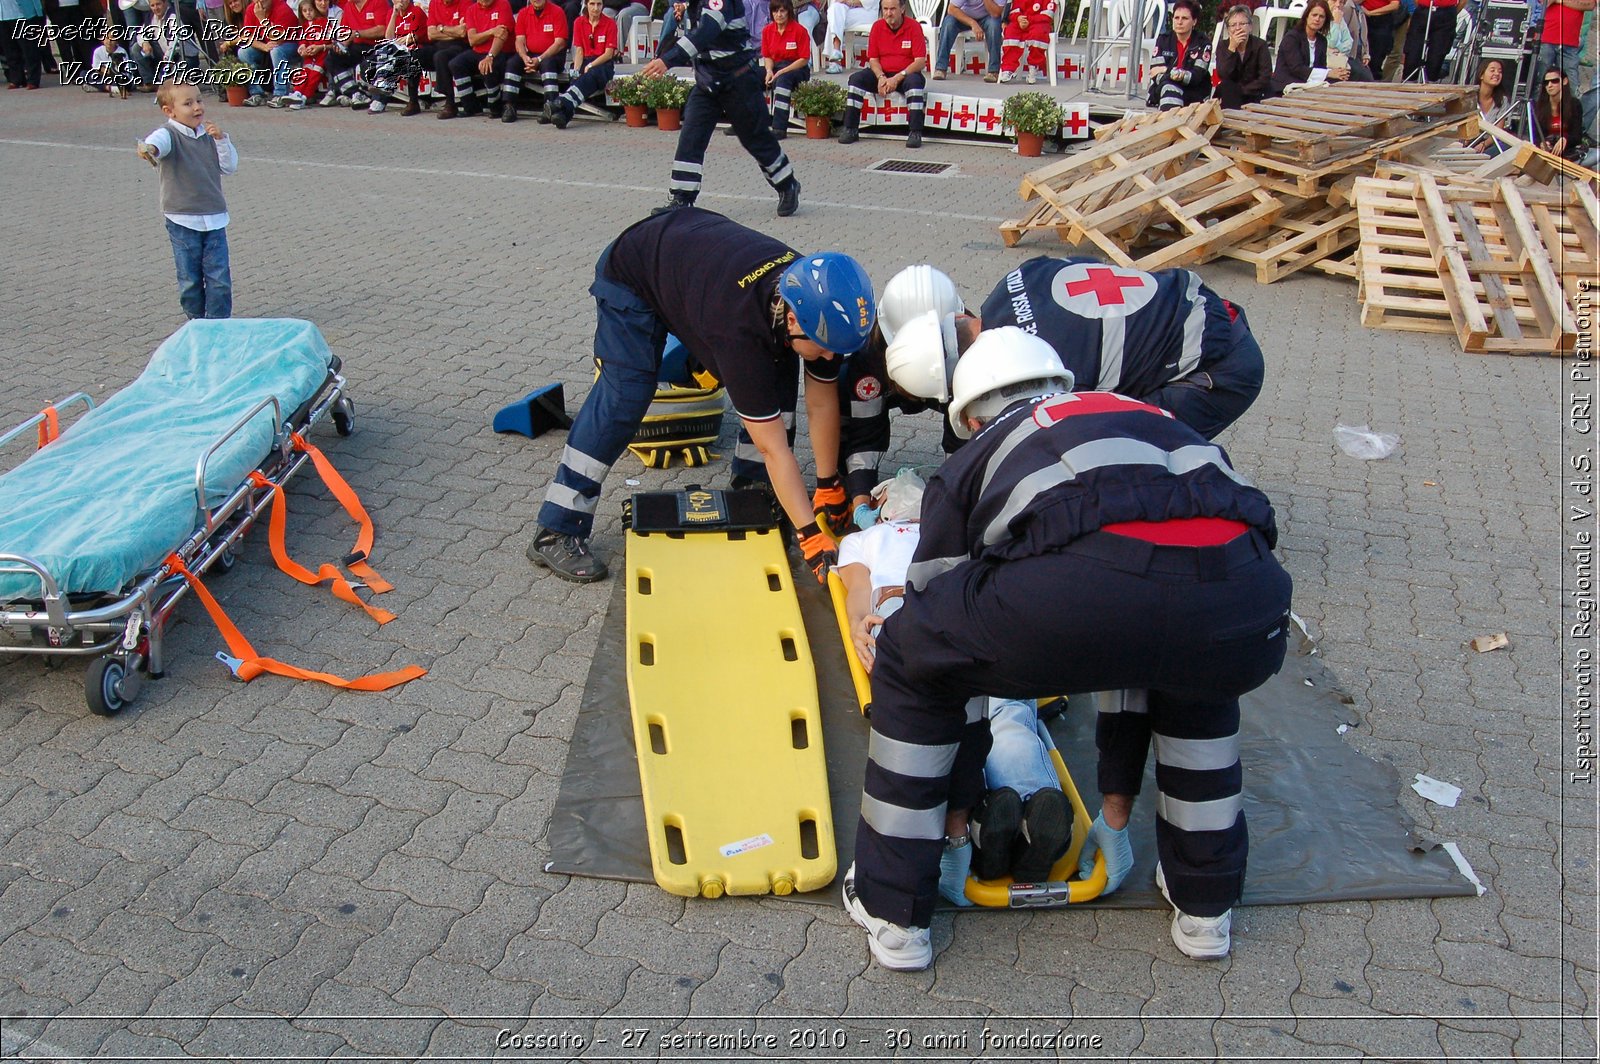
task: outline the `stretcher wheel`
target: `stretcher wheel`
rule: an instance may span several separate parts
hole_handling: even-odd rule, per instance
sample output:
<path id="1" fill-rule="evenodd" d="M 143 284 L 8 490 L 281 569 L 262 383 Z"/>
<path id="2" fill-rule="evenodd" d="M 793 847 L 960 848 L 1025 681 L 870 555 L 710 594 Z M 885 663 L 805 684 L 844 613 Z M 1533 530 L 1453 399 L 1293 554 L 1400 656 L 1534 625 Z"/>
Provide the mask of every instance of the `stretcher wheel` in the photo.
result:
<path id="1" fill-rule="evenodd" d="M 94 714 L 102 716 L 114 716 L 128 704 L 119 688 L 126 674 L 126 667 L 122 661 L 109 655 L 92 660 L 88 668 L 85 682 L 87 706 Z"/>
<path id="2" fill-rule="evenodd" d="M 352 400 L 342 397 L 335 402 L 332 413 L 332 417 L 336 431 L 341 437 L 349 437 L 354 431 L 354 412 Z"/>

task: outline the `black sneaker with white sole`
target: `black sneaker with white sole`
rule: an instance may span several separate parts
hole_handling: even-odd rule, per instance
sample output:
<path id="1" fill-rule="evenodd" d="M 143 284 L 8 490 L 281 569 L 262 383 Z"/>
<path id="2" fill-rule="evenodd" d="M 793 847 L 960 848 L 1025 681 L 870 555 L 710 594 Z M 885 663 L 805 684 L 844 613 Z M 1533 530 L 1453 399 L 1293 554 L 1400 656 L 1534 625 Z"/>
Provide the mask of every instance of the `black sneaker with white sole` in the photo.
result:
<path id="1" fill-rule="evenodd" d="M 1010 874 L 1013 850 L 1022 824 L 1023 804 L 1017 790 L 1007 787 L 988 791 L 970 813 L 970 835 L 975 851 L 972 864 L 972 875 L 981 880 L 997 880 Z"/>
<path id="2" fill-rule="evenodd" d="M 1014 845 L 1013 878 L 1019 882 L 1041 882 L 1049 880 L 1052 868 L 1067 851 L 1071 843 L 1073 813 L 1064 793 L 1059 789 L 1047 788 L 1034 793 L 1023 805 L 1021 830 Z"/>

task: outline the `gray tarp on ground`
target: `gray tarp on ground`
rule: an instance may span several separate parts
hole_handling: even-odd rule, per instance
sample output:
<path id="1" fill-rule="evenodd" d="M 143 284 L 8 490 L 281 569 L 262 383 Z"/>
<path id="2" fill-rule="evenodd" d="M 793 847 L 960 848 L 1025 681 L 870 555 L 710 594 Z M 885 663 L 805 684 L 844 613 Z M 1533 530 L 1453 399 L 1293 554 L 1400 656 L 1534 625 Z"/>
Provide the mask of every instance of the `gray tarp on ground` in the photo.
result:
<path id="1" fill-rule="evenodd" d="M 1421 845 L 1398 803 L 1399 781 L 1394 767 L 1357 752 L 1336 731 L 1340 724 L 1356 722 L 1331 675 L 1306 645 L 1292 650 L 1281 673 L 1243 700 L 1242 738 L 1245 798 L 1251 845 L 1244 904 L 1294 904 L 1342 900 L 1470 895 L 1476 891 L 1441 848 Z M 627 695 L 623 582 L 618 579 L 588 678 L 548 835 L 551 855 L 546 871 L 631 881 L 652 882 Z M 795 578 L 817 672 L 840 870 L 851 862 L 869 730 L 857 707 L 836 622 L 827 595 L 804 572 Z M 1134 874 L 1119 892 L 1093 905 L 1128 908 L 1164 908 L 1154 885 L 1153 764 L 1133 820 Z M 1093 713 L 1070 712 L 1052 726 L 1057 741 L 1091 812 L 1097 807 Z M 835 905 L 838 896 L 831 888 L 792 898 Z"/>

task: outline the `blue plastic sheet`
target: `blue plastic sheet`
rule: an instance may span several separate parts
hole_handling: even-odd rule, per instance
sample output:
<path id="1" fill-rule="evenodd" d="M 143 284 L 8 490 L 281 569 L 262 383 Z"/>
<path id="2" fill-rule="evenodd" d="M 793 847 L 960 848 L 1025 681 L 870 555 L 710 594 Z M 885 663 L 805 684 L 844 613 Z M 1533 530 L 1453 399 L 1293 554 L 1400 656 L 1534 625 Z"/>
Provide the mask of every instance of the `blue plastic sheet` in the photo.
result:
<path id="1" fill-rule="evenodd" d="M 193 320 L 161 344 L 143 373 L 131 384 L 72 424 L 58 439 L 0 477 L 0 553 L 21 554 L 45 565 L 66 593 L 120 593 L 153 568 L 201 525 L 196 496 L 196 465 L 205 451 L 256 404 L 275 395 L 284 419 L 317 392 L 326 379 L 333 356 L 318 329 L 309 322 L 290 319 Z M 270 452 L 276 425 L 271 410 L 260 413 L 209 460 L 206 477 L 207 506 L 214 506 L 232 492 Z M 31 574 L 8 572 L 0 564 L 0 603 L 40 598 L 39 580 Z"/>

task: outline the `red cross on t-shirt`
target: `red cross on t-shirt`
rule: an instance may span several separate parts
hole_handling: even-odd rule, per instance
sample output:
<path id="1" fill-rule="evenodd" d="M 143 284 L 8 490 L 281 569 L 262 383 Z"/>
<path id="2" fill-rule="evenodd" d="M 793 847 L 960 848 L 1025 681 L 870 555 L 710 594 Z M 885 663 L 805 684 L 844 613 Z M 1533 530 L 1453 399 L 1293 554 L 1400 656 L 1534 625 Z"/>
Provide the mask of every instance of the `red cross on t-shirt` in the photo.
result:
<path id="1" fill-rule="evenodd" d="M 1084 280 L 1067 282 L 1064 289 L 1069 297 L 1093 292 L 1101 306 L 1120 305 L 1125 303 L 1123 288 L 1142 288 L 1145 282 L 1141 278 L 1124 276 L 1107 267 L 1097 267 L 1086 270 Z"/>

